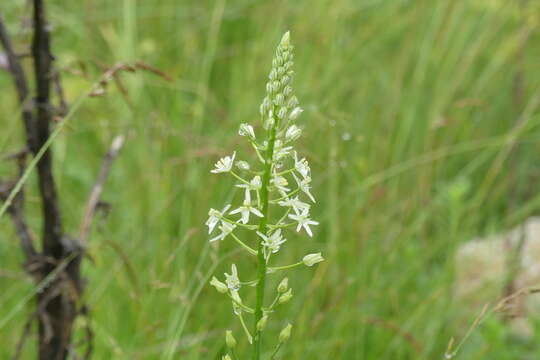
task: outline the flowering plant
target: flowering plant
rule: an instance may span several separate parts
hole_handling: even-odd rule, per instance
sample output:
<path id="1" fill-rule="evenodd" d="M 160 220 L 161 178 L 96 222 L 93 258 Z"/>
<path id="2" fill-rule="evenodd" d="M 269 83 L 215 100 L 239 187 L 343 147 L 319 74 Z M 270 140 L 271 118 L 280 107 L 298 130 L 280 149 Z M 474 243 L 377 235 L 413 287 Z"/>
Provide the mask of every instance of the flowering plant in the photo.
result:
<path id="1" fill-rule="evenodd" d="M 275 299 L 268 305 L 264 305 L 266 278 L 268 274 L 302 265 L 311 266 L 324 260 L 320 253 L 308 254 L 299 262 L 283 266 L 271 266 L 271 260 L 280 250 L 286 241 L 283 231 L 294 227 L 296 232 L 305 231 L 311 238 L 313 235 L 311 226 L 318 225 L 317 221 L 312 220 L 309 213 L 311 206 L 309 202 L 315 203 L 315 199 L 311 192 L 311 171 L 307 160 L 298 156 L 291 144 L 301 136 L 302 129 L 295 123 L 302 111 L 292 89 L 293 71 L 293 47 L 290 42 L 290 35 L 288 31 L 283 36 L 276 50 L 266 88 L 266 95 L 260 107 L 260 113 L 265 134 L 264 140 L 259 140 L 252 125 L 241 123 L 238 134 L 249 141 L 256 153 L 261 169 L 253 169 L 248 162 L 236 160 L 236 152 L 219 160 L 211 172 L 217 174 L 229 173 L 239 182 L 235 186 L 243 190 L 243 200 L 241 205 L 231 210 L 231 204 L 226 205 L 221 211 L 210 209 L 206 224 L 211 235 L 218 226 L 219 233 L 210 239 L 211 242 L 224 240 L 230 238 L 257 259 L 257 276 L 255 280 L 244 282 L 240 280 L 236 264 L 231 264 L 231 273 L 225 273 L 224 282 L 213 276 L 210 283 L 219 292 L 228 295 L 232 302 L 233 312 L 237 315 L 249 341 L 253 346 L 252 360 L 259 360 L 261 355 L 261 336 L 270 315 L 279 306 L 289 301 L 293 296 L 286 277 L 278 284 Z M 251 285 L 256 287 L 256 303 L 254 307 L 246 305 L 239 294 L 243 285 Z M 291 335 L 292 324 L 287 324 L 280 333 L 278 341 L 271 356 L 272 359 Z M 232 352 L 222 358 L 226 360 L 237 357 L 235 353 L 236 340 L 231 331 L 226 331 L 226 344 Z M 252 240 L 257 245 L 252 247 L 238 237 L 234 231 L 241 228 L 254 232 Z M 250 331 L 244 319 L 244 314 L 254 315 L 253 329 Z M 279 210 L 280 216 L 270 216 L 277 212 Z M 241 173 L 236 172 L 235 167 L 239 169 Z"/>

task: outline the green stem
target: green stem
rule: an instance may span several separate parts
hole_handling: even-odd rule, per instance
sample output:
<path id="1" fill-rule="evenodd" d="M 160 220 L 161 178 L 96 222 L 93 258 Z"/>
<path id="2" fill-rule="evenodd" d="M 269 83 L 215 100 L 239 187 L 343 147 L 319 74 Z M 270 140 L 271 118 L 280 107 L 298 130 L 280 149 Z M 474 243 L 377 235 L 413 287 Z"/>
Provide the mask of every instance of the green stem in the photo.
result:
<path id="1" fill-rule="evenodd" d="M 243 318 L 242 314 L 241 312 L 238 316 L 242 326 L 245 332 L 247 337 L 248 337 L 248 342 L 251 344 L 253 340 L 253 339 L 247 327 Z"/>
<path id="2" fill-rule="evenodd" d="M 276 267 L 268 267 L 268 270 L 272 272 L 274 272 L 280 270 L 284 270 L 292 268 L 299 266 L 303 264 L 303 261 L 300 261 L 300 262 L 288 265 Z"/>
<path id="3" fill-rule="evenodd" d="M 240 240 L 237 236 L 232 233 L 230 234 L 237 243 L 245 249 L 251 254 L 253 255 L 257 255 L 257 251 L 256 251 L 250 247 Z"/>
<path id="4" fill-rule="evenodd" d="M 275 358 L 275 357 L 280 349 L 282 345 L 282 343 L 280 342 L 275 349 L 270 358 L 270 360 L 274 360 Z"/>
<path id="5" fill-rule="evenodd" d="M 274 199 L 269 201 L 272 203 L 277 203 L 277 202 L 285 200 L 293 196 L 299 192 L 300 190 L 300 188 L 297 188 L 288 194 L 280 198 Z"/>
<path id="6" fill-rule="evenodd" d="M 244 179 L 237 174 L 233 171 L 230 171 L 231 175 L 232 175 L 240 181 L 244 183 L 245 184 L 250 185 L 250 182 Z"/>
<path id="7" fill-rule="evenodd" d="M 261 348 L 261 335 L 257 328 L 257 324 L 263 315 L 264 296 L 265 292 L 266 268 L 266 263 L 264 253 L 263 240 L 260 238 L 258 245 L 258 267 L 257 271 L 258 275 L 258 281 L 256 289 L 256 300 L 254 324 L 253 360 L 260 360 Z M 276 137 L 276 129 L 278 125 L 278 121 L 277 120 L 269 131 L 269 139 L 266 151 L 266 158 L 264 164 L 264 170 L 260 194 L 262 206 L 262 212 L 263 216 L 260 221 L 259 226 L 259 232 L 266 234 L 269 212 L 269 187 L 271 175 L 273 154 Z"/>

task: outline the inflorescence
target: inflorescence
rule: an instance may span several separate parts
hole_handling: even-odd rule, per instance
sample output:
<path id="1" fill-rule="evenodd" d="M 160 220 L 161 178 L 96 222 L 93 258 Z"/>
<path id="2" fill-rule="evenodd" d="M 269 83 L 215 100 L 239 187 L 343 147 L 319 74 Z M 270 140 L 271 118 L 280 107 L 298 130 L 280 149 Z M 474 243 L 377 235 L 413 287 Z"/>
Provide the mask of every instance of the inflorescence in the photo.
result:
<path id="1" fill-rule="evenodd" d="M 300 266 L 312 266 L 324 260 L 320 253 L 307 254 L 297 263 L 281 266 L 271 266 L 271 260 L 279 253 L 286 242 L 285 231 L 290 228 L 313 237 L 312 226 L 319 224 L 310 217 L 311 204 L 316 202 L 311 190 L 311 170 L 307 160 L 299 156 L 291 144 L 302 135 L 302 130 L 295 122 L 303 111 L 293 91 L 293 47 L 290 42 L 289 31 L 282 38 L 277 48 L 266 86 L 266 95 L 259 109 L 265 134 L 263 139 L 257 138 L 253 125 L 242 123 L 237 133 L 248 140 L 256 153 L 259 165 L 253 168 L 246 160 L 236 160 L 236 152 L 219 160 L 211 172 L 217 174 L 229 173 L 239 182 L 235 186 L 243 190 L 243 201 L 233 209 L 229 203 L 222 210 L 210 209 L 207 224 L 210 235 L 219 231 L 210 238 L 211 242 L 231 239 L 258 260 L 257 278 L 252 281 L 241 281 L 235 264 L 231 265 L 231 273 L 225 273 L 224 282 L 213 276 L 210 284 L 230 298 L 234 314 L 238 316 L 250 344 L 253 344 L 253 359 L 258 360 L 260 356 L 261 334 L 267 324 L 268 318 L 279 306 L 289 301 L 293 296 L 286 277 L 277 286 L 275 299 L 268 305 L 264 305 L 265 284 L 267 274 Z M 245 304 L 239 293 L 244 285 L 256 287 L 256 303 L 253 308 Z M 283 344 L 290 337 L 292 325 L 288 324 L 282 329 L 272 358 Z M 239 228 L 251 231 L 251 241 L 257 246 L 251 247 L 236 234 Z M 233 357 L 236 340 L 231 331 L 226 331 L 225 341 Z M 251 332 L 244 319 L 245 313 L 254 315 L 254 324 Z M 222 359 L 231 359 L 230 355 L 225 355 Z"/>

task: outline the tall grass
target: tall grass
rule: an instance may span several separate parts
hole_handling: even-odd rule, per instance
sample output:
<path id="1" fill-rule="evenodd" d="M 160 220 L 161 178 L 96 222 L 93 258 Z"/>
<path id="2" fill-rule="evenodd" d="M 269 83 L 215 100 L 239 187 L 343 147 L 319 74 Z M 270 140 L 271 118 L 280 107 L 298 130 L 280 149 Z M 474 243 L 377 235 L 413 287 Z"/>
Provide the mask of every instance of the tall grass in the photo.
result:
<path id="1" fill-rule="evenodd" d="M 72 101 L 98 77 L 99 65 L 140 59 L 163 70 L 175 80 L 170 83 L 146 74 L 125 78 L 127 97 L 112 86 L 106 98 L 86 100 L 54 144 L 67 228 L 75 229 L 82 215 L 86 190 L 91 185 L 104 149 L 118 131 L 130 134 L 105 191 L 105 200 L 112 204 L 110 214 L 100 220 L 89 244 L 93 262 L 87 262 L 84 270 L 90 281 L 87 295 L 95 337 L 95 358 L 186 359 L 219 359 L 225 348 L 222 331 L 230 325 L 230 308 L 205 284 L 213 272 L 222 273 L 239 255 L 226 243 L 219 250 L 208 245 L 203 225 L 209 207 L 232 198 L 231 185 L 207 175 L 215 158 L 242 146 L 233 135 L 241 122 L 252 122 L 262 95 L 269 47 L 288 28 L 294 33 L 296 44 L 297 92 L 305 107 L 303 118 L 310 122 L 309 143 L 299 143 L 299 150 L 309 156 L 316 177 L 313 186 L 321 196 L 313 215 L 322 223 L 315 244 L 329 257 L 315 272 L 301 271 L 290 282 L 298 290 L 285 315 L 295 324 L 294 338 L 282 356 L 291 359 L 441 359 L 451 336 L 461 336 L 479 311 L 453 296 L 456 246 L 474 236 L 503 229 L 539 212 L 540 198 L 536 188 L 539 158 L 539 71 L 540 39 L 534 30 L 527 43 L 523 65 L 516 59 L 527 21 L 514 2 L 433 0 L 395 1 L 316 0 L 306 1 L 142 1 L 49 1 L 57 61 L 72 71 L 64 75 L 66 91 Z M 0 359 L 10 355 L 30 307 L 25 296 L 32 288 L 19 266 L 22 259 L 10 222 L 2 216 L 0 224 Z M 515 339 L 501 321 L 492 316 L 469 339 L 459 354 L 465 359 L 521 359 L 539 354 L 536 338 Z M 21 137 L 15 98 L 8 77 L 0 73 L 0 152 L 13 150 Z M 518 110 L 513 104 L 514 75 L 522 67 L 526 74 L 524 105 Z M 20 0 L 0 5 L 13 31 L 19 26 L 18 16 L 26 9 Z M 87 78 L 75 75 L 78 59 L 88 62 Z M 8 163 L 0 163 L 0 178 L 12 172 Z M 28 208 L 32 225 L 39 224 L 38 213 Z M 304 254 L 291 252 L 288 256 L 291 262 Z M 23 355 L 32 359 L 33 348 L 28 346 Z"/>

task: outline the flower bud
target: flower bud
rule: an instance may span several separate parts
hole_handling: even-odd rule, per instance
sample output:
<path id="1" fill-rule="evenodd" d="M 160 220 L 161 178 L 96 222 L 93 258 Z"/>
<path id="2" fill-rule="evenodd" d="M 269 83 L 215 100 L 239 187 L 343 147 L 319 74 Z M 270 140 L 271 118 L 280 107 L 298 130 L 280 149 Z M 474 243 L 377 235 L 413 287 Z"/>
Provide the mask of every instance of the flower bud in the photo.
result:
<path id="1" fill-rule="evenodd" d="M 257 323 L 257 331 L 261 332 L 262 331 L 263 331 L 266 326 L 268 318 L 267 314 L 266 316 L 265 314 Z"/>
<path id="2" fill-rule="evenodd" d="M 275 70 L 277 69 L 272 69 L 269 75 L 269 79 L 271 80 L 275 80 L 277 78 L 278 74 L 279 73 Z"/>
<path id="3" fill-rule="evenodd" d="M 287 71 L 292 68 L 292 67 L 294 63 L 291 61 L 286 62 L 283 66 L 284 66 L 284 67 Z"/>
<path id="4" fill-rule="evenodd" d="M 283 106 L 285 101 L 285 98 L 283 94 L 282 93 L 278 93 L 280 94 L 277 94 L 274 101 L 276 105 L 281 106 Z"/>
<path id="5" fill-rule="evenodd" d="M 282 66 L 280 66 L 277 70 L 278 77 L 279 75 L 280 77 L 284 75 L 286 71 L 286 69 Z"/>
<path id="6" fill-rule="evenodd" d="M 266 92 L 269 93 L 269 94 L 273 92 L 273 82 L 268 82 L 266 85 Z"/>
<path id="7" fill-rule="evenodd" d="M 232 348 L 236 347 L 237 343 L 237 342 L 232 333 L 232 331 L 228 330 L 226 332 L 225 340 L 226 338 L 226 343 L 227 347 L 232 349 Z"/>
<path id="8" fill-rule="evenodd" d="M 273 81 L 271 86 L 272 88 L 271 94 L 274 94 L 278 92 L 280 88 L 280 82 L 276 80 L 274 81 Z"/>
<path id="9" fill-rule="evenodd" d="M 242 170 L 249 170 L 250 168 L 250 166 L 248 162 L 241 160 L 239 161 L 237 161 L 236 164 L 237 167 Z"/>
<path id="10" fill-rule="evenodd" d="M 289 85 L 288 85 L 284 88 L 283 93 L 284 97 L 288 97 L 292 94 L 293 90 L 291 86 Z M 282 104 L 281 104 L 279 105 L 284 105 Z"/>
<path id="11" fill-rule="evenodd" d="M 220 281 L 215 277 L 214 276 L 210 282 L 210 285 L 214 286 L 218 292 L 223 293 L 227 293 L 228 289 L 227 285 Z"/>
<path id="12" fill-rule="evenodd" d="M 288 50 L 281 52 L 281 57 L 283 58 L 284 62 L 288 61 L 291 54 L 290 51 L 286 51 Z"/>
<path id="13" fill-rule="evenodd" d="M 309 267 L 310 267 L 320 262 L 324 261 L 324 259 L 321 254 L 322 253 L 315 253 L 313 254 L 309 254 L 305 256 L 304 257 L 302 260 L 305 265 Z"/>
<path id="14" fill-rule="evenodd" d="M 250 125 L 245 123 L 242 123 L 240 126 L 238 133 L 241 136 L 246 136 L 252 139 L 256 138 L 255 137 L 253 126 Z"/>
<path id="15" fill-rule="evenodd" d="M 286 85 L 290 84 L 291 80 L 291 77 L 287 75 L 284 75 L 281 80 L 281 84 L 282 86 L 286 86 Z"/>
<path id="16" fill-rule="evenodd" d="M 292 326 L 290 323 L 280 332 L 279 337 L 279 342 L 282 343 L 283 343 L 290 339 Z"/>
<path id="17" fill-rule="evenodd" d="M 289 118 L 292 122 L 293 121 L 299 117 L 299 116 L 303 111 L 303 109 L 299 107 L 295 107 L 291 112 L 289 116 Z"/>
<path id="18" fill-rule="evenodd" d="M 297 98 L 295 97 L 297 96 L 292 96 L 288 102 L 287 107 L 291 109 L 292 109 L 298 106 L 299 103 Z"/>
<path id="19" fill-rule="evenodd" d="M 294 141 L 298 139 L 301 135 L 302 131 L 299 127 L 293 124 L 293 125 L 288 128 L 285 135 L 286 141 Z"/>
<path id="20" fill-rule="evenodd" d="M 289 289 L 289 290 L 281 295 L 278 300 L 278 303 L 281 304 L 287 303 L 293 296 L 292 293 L 292 289 Z"/>
<path id="21" fill-rule="evenodd" d="M 288 289 L 288 279 L 286 276 L 279 284 L 277 288 L 278 293 L 283 293 L 287 291 Z"/>
<path id="22" fill-rule="evenodd" d="M 290 33 L 288 30 L 282 37 L 280 41 L 279 47 L 286 47 L 290 46 Z"/>
<path id="23" fill-rule="evenodd" d="M 222 359 L 223 360 L 232 360 L 230 356 L 227 354 L 223 356 Z"/>
<path id="24" fill-rule="evenodd" d="M 279 119 L 284 119 L 287 114 L 287 108 L 285 107 L 281 107 L 279 110 L 277 115 Z"/>

